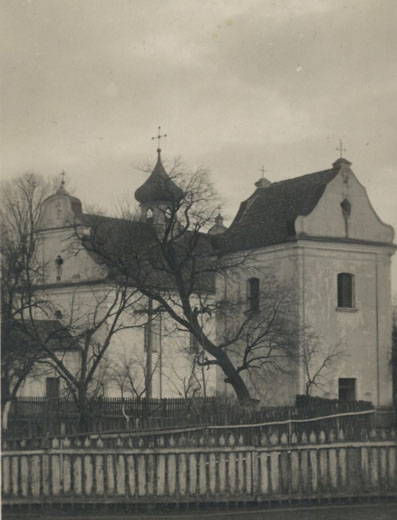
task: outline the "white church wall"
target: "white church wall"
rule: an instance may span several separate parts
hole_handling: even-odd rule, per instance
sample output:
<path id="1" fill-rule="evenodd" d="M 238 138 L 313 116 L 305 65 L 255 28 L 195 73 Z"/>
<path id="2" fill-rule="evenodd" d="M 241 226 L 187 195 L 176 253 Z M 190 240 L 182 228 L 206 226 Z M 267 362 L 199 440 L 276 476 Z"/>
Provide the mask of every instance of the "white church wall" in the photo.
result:
<path id="1" fill-rule="evenodd" d="M 194 362 L 194 354 L 191 350 L 190 334 L 179 327 L 164 311 L 160 317 L 154 318 L 152 325 L 152 365 L 153 369 L 152 386 L 152 397 L 158 398 L 186 396 L 196 388 L 200 394 L 212 395 L 215 391 L 215 372 L 213 368 L 203 371 Z M 145 393 L 145 383 L 146 359 L 144 324 L 147 320 L 147 299 L 136 294 L 137 305 L 122 314 L 118 322 L 118 327 L 126 327 L 112 335 L 110 344 L 95 378 L 102 377 L 104 394 L 110 397 L 121 397 L 120 378 L 128 366 L 138 393 Z M 97 285 L 60 285 L 47 290 L 44 296 L 52 302 L 54 310 L 62 313 L 61 321 L 67 327 L 71 327 L 71 334 L 80 332 L 100 320 L 114 300 L 115 294 L 110 286 L 103 284 Z M 54 376 L 46 374 L 41 378 L 37 376 L 29 378 L 19 395 L 45 396 L 45 378 Z M 73 373 L 79 369 L 79 352 L 71 352 L 67 355 L 61 351 L 56 354 L 61 357 L 66 367 Z M 106 337 L 109 324 L 98 331 L 97 340 Z M 214 322 L 210 320 L 203 325 L 209 334 L 213 334 Z M 48 315 L 36 313 L 35 319 L 46 319 Z"/>
<path id="2" fill-rule="evenodd" d="M 41 266 L 44 266 L 45 276 L 44 283 L 49 284 L 78 283 L 89 280 L 94 280 L 102 278 L 106 272 L 106 268 L 98 265 L 82 247 L 75 237 L 75 229 L 70 227 L 64 229 L 41 231 L 38 235 L 38 260 Z M 58 265 L 57 260 L 60 256 L 62 264 Z"/>
<path id="3" fill-rule="evenodd" d="M 291 301 L 291 309 L 293 313 L 297 312 L 295 305 L 297 301 L 298 269 L 298 262 L 295 244 L 283 244 L 283 245 L 271 247 L 246 253 L 235 257 L 242 259 L 241 265 L 226 277 L 218 276 L 216 292 L 218 300 L 226 299 L 234 301 L 241 300 L 241 313 L 247 312 L 248 308 L 247 297 L 247 281 L 253 277 L 259 278 L 260 282 L 261 297 L 268 298 L 269 296 L 266 292 L 268 288 L 268 283 L 274 283 L 274 287 L 287 293 Z M 242 373 L 244 379 L 251 390 L 252 396 L 261 400 L 264 404 L 275 405 L 293 404 L 298 388 L 298 366 L 292 363 L 280 362 L 279 365 L 282 370 L 266 370 L 259 376 L 251 371 L 247 371 Z M 229 328 L 239 322 L 243 317 L 228 316 L 227 310 L 225 323 L 225 317 L 220 315 L 217 325 L 217 336 L 219 342 L 228 332 Z M 234 396 L 234 392 L 230 384 L 224 383 L 224 373 L 218 367 L 217 374 L 217 389 L 218 393 Z M 242 353 L 245 346 L 241 343 L 240 348 Z"/>
<path id="4" fill-rule="evenodd" d="M 336 362 L 327 377 L 328 381 L 322 389 L 317 389 L 313 392 L 324 397 L 338 398 L 338 378 L 356 378 L 356 398 L 371 401 L 376 405 L 390 405 L 392 396 L 391 387 L 390 358 L 391 354 L 390 275 L 390 256 L 386 248 L 382 253 L 379 248 L 348 244 L 333 244 L 306 242 L 299 242 L 303 247 L 303 271 L 302 275 L 303 295 L 303 317 L 305 326 L 313 330 L 327 348 L 340 344 L 340 350 L 343 354 Z M 337 285 L 337 273 L 351 273 L 354 277 L 354 308 L 338 308 Z M 300 393 L 304 392 L 304 380 L 301 380 Z M 323 360 L 319 356 L 318 364 Z"/>
<path id="5" fill-rule="evenodd" d="M 375 212 L 369 200 L 365 189 L 359 182 L 350 168 L 344 167 L 340 173 L 326 186 L 324 193 L 316 206 L 309 215 L 296 217 L 295 226 L 296 234 L 303 233 L 309 236 L 334 237 L 379 242 L 393 242 L 394 232 L 392 226 L 383 223 Z M 346 199 L 350 205 L 349 215 L 345 218 L 340 204 Z"/>

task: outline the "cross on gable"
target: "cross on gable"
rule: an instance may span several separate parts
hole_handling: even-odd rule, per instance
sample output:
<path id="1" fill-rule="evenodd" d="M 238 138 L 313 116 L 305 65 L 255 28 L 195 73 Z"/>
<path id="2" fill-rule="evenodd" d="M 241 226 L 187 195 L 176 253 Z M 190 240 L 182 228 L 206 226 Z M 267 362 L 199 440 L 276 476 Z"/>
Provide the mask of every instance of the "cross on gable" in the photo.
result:
<path id="1" fill-rule="evenodd" d="M 335 149 L 337 150 L 335 151 L 339 151 L 340 155 L 340 158 L 342 158 L 343 152 L 347 151 L 347 149 L 345 148 L 343 148 L 343 143 L 341 139 L 339 141 L 339 147 Z"/>
<path id="2" fill-rule="evenodd" d="M 264 166 L 261 166 L 263 167 L 258 170 L 260 171 L 262 175 L 262 179 L 264 179 L 264 173 L 268 171 L 264 169 Z"/>

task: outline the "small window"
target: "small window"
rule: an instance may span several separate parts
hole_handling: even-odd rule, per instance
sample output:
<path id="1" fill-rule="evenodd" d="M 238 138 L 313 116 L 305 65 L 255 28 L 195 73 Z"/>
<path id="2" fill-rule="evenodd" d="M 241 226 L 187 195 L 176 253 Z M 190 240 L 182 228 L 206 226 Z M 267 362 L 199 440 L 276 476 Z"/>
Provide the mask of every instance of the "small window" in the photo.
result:
<path id="1" fill-rule="evenodd" d="M 59 398 L 60 388 L 60 384 L 59 377 L 47 377 L 46 380 L 46 398 L 49 399 L 55 399 Z"/>
<path id="2" fill-rule="evenodd" d="M 146 222 L 151 223 L 153 223 L 153 210 L 150 208 L 148 208 L 146 212 Z"/>
<path id="3" fill-rule="evenodd" d="M 339 400 L 346 401 L 352 401 L 356 400 L 356 378 L 339 378 L 338 383 L 338 394 Z"/>
<path id="4" fill-rule="evenodd" d="M 59 320 L 62 319 L 63 316 L 61 311 L 60 310 L 56 310 L 55 313 L 56 320 L 57 319 Z"/>
<path id="5" fill-rule="evenodd" d="M 338 308 L 354 308 L 354 276 L 349 273 L 339 273 L 337 280 L 338 302 Z"/>
<path id="6" fill-rule="evenodd" d="M 258 278 L 250 278 L 247 283 L 247 297 L 249 309 L 250 312 L 258 312 L 260 304 L 260 284 Z"/>

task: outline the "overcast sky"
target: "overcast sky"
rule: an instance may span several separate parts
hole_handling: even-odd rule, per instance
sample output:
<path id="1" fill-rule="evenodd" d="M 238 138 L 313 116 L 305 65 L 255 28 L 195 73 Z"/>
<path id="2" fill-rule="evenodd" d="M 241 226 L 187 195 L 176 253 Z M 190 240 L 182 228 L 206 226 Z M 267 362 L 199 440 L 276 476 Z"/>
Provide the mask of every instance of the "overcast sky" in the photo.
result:
<path id="1" fill-rule="evenodd" d="M 209 168 L 217 189 L 228 203 L 223 212 L 230 221 L 240 202 L 251 194 L 263 164 L 269 180 L 274 181 L 328 168 L 338 156 L 336 148 L 341 137 L 354 172 L 365 186 L 380 218 L 397 228 L 397 2 L 391 0 L 87 0 L 1 0 L 1 69 L 2 73 L 0 154 L 3 178 L 9 178 L 30 170 L 48 176 L 66 171 L 69 184 L 84 202 L 109 209 L 124 193 L 133 193 L 146 177 L 136 167 L 155 158 L 156 145 L 151 139 L 160 124 L 168 137 L 162 146 L 165 159 L 181 156 L 189 165 Z M 394 263 L 394 288 L 397 292 L 397 259 Z"/>

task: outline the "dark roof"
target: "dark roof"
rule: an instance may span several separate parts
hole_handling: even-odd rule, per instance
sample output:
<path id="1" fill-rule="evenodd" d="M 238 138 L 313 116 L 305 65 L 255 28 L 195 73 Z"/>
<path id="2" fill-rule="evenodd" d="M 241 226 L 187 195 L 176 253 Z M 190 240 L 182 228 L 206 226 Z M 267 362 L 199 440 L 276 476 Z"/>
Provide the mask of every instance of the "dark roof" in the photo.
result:
<path id="1" fill-rule="evenodd" d="M 159 152 L 157 163 L 149 178 L 145 181 L 143 185 L 136 190 L 135 195 L 136 200 L 141 203 L 149 203 L 155 201 L 175 202 L 180 200 L 183 196 L 183 191 L 174 183 L 165 170 L 161 161 L 161 157 Z"/>
<path id="2" fill-rule="evenodd" d="M 108 270 L 108 278 L 116 280 L 121 277 L 128 280 L 132 286 L 137 285 L 155 287 L 161 289 L 172 289 L 175 285 L 175 280 L 162 256 L 160 243 L 155 228 L 147 222 L 85 214 L 83 218 L 84 223 L 91 228 L 90 234 L 82 237 L 82 243 L 95 262 L 106 266 Z M 188 243 L 192 236 L 191 232 L 186 232 L 177 240 L 173 240 L 171 245 L 175 256 L 175 262 L 183 262 L 185 254 L 184 270 L 186 278 L 194 278 L 194 290 L 214 291 L 214 275 L 210 266 L 214 252 L 211 244 L 206 234 L 199 234 L 195 242 Z M 194 266 L 190 260 L 195 257 Z"/>
<path id="3" fill-rule="evenodd" d="M 292 239 L 296 237 L 294 222 L 299 215 L 308 215 L 315 207 L 322 195 L 326 186 L 338 173 L 340 169 L 337 164 L 334 168 L 274 183 L 266 187 L 260 187 L 246 200 L 242 202 L 236 216 L 228 230 L 218 239 L 218 247 L 229 250 L 236 250 L 249 249 L 277 244 Z"/>
<path id="4" fill-rule="evenodd" d="M 33 320 L 33 322 L 23 322 L 14 321 L 8 332 L 8 341 L 14 344 L 19 345 L 23 344 L 25 348 L 33 351 L 38 346 L 40 349 L 40 343 L 46 345 L 46 347 L 52 350 L 69 350 L 78 348 L 78 341 L 71 335 L 69 330 L 58 320 L 47 320 Z"/>

